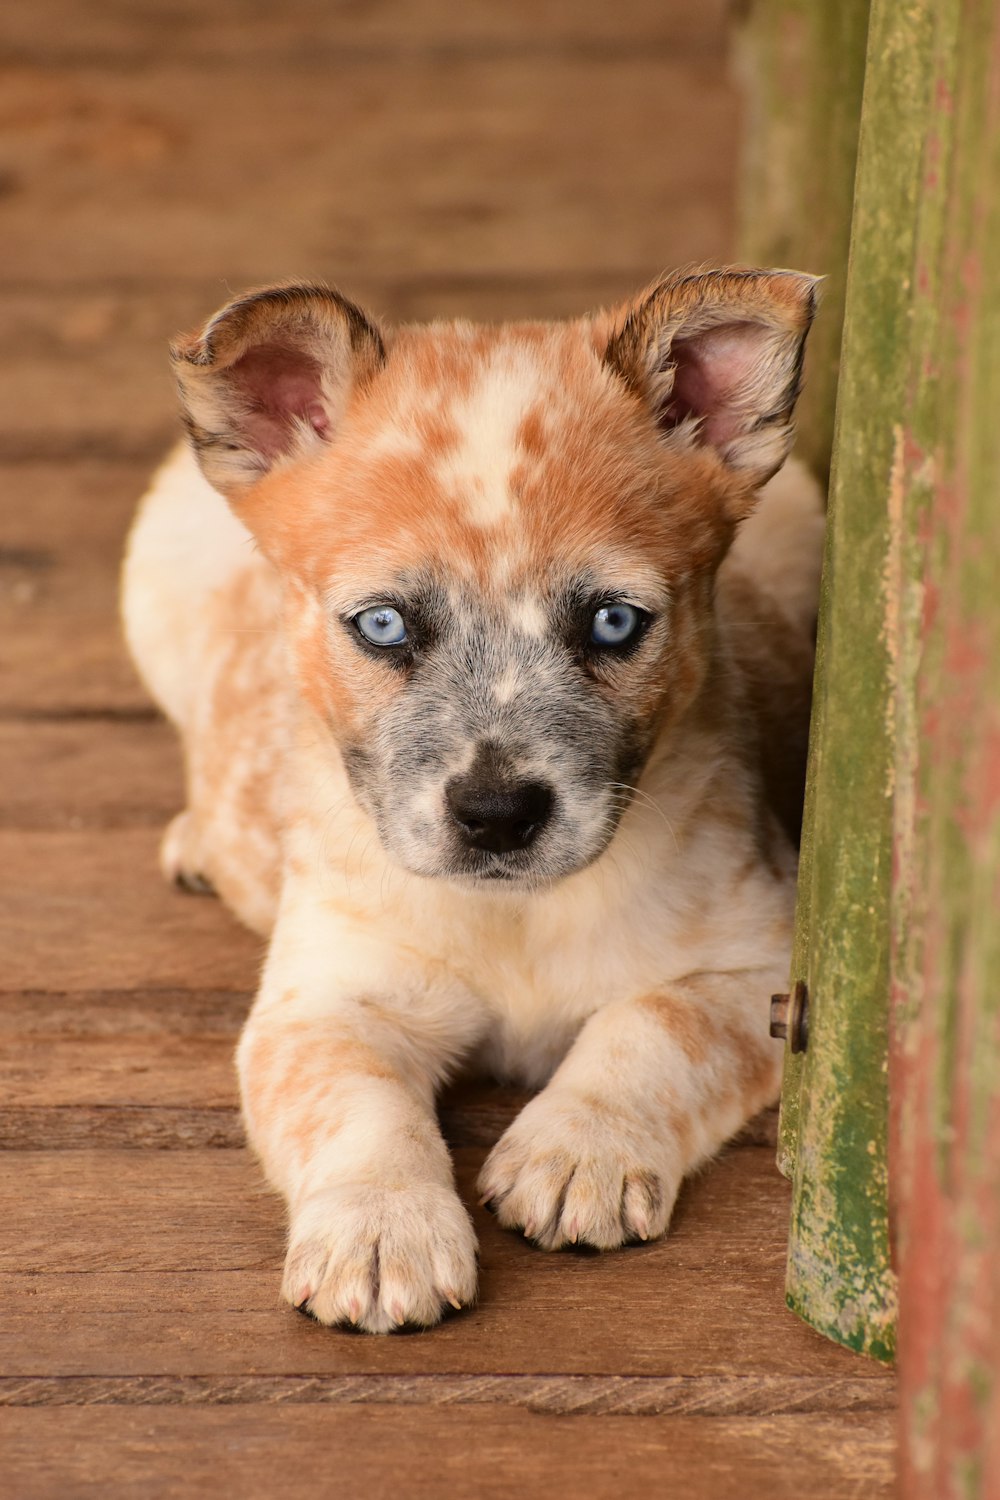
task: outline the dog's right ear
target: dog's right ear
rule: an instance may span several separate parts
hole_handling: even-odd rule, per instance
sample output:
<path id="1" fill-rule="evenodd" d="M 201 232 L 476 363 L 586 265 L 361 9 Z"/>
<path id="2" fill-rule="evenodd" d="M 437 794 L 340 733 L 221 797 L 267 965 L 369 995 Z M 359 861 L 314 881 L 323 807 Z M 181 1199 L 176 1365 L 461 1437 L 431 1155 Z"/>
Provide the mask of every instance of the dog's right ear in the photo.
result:
<path id="1" fill-rule="evenodd" d="M 366 314 L 334 290 L 291 283 L 250 293 L 221 309 L 199 333 L 177 341 L 170 350 L 186 424 L 203 472 L 212 485 L 227 496 L 239 493 L 283 459 L 302 456 L 332 438 L 354 388 L 372 378 L 386 359 L 381 331 Z"/>

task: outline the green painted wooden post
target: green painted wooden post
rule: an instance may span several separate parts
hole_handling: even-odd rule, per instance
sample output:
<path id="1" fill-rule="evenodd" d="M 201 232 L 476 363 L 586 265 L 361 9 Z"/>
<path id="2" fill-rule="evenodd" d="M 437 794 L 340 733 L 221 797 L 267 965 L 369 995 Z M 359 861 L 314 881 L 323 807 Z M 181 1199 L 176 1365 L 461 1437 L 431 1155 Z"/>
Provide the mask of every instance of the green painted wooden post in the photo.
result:
<path id="1" fill-rule="evenodd" d="M 781 1163 L 793 1178 L 793 1203 L 787 1282 L 788 1303 L 817 1328 L 850 1347 L 891 1359 L 895 1340 L 895 1291 L 888 1237 L 887 1084 L 892 767 L 885 587 L 894 420 L 900 409 L 905 379 L 912 239 L 920 186 L 920 151 L 926 100 L 921 46 L 894 51 L 886 0 L 874 0 L 870 20 L 846 299 L 822 598 L 807 811 L 792 978 L 807 980 L 810 1002 L 808 1052 L 787 1070 L 781 1133 Z M 822 77 L 858 76 L 831 46 L 823 55 Z M 827 7 L 816 7 L 812 34 L 834 25 Z M 910 23 L 926 31 L 926 6 L 909 7 Z M 828 359 L 820 371 L 820 391 L 833 374 Z M 844 213 L 843 193 L 832 195 Z"/>
<path id="2" fill-rule="evenodd" d="M 838 5 L 818 5 L 809 0 L 752 0 L 737 39 L 736 54 L 745 104 L 743 169 L 741 174 L 740 253 L 744 262 L 807 269 L 824 277 L 821 312 L 810 336 L 804 391 L 797 412 L 797 451 L 824 482 L 829 473 L 844 310 L 851 218 L 870 0 L 844 0 Z M 814 766 L 810 766 L 803 828 L 792 979 L 806 975 L 809 946 L 815 784 Z M 803 1057 L 787 1053 L 779 1131 L 778 1167 L 791 1177 L 797 1137 Z M 824 668 L 821 636 L 817 671 L 816 718 L 822 713 Z"/>
<path id="3" fill-rule="evenodd" d="M 810 991 L 810 1046 L 799 1069 L 800 1115 L 783 1121 L 784 1160 L 794 1175 L 788 1301 L 811 1323 L 853 1347 L 887 1358 L 893 1352 L 895 1281 L 889 1259 L 887 1156 L 887 998 L 893 994 L 893 1190 L 898 1202 L 903 1418 L 903 1494 L 923 1500 L 1000 1494 L 1000 997 L 1000 343 L 1000 14 L 995 0 L 873 0 L 870 25 L 836 426 L 807 821 L 795 977 L 807 977 Z"/>
<path id="4" fill-rule="evenodd" d="M 922 8 L 919 28 L 908 5 L 886 17 L 886 48 L 920 58 L 915 80 L 926 108 L 919 154 L 921 194 L 909 261 L 912 309 L 905 386 L 896 416 L 890 504 L 889 639 L 894 666 L 896 762 L 893 923 L 893 1171 L 900 1275 L 901 1493 L 909 1500 L 983 1500 L 1000 1495 L 1000 9 L 994 0 L 938 0 Z"/>
<path id="5" fill-rule="evenodd" d="M 850 1346 L 886 1358 L 894 1352 L 896 1283 L 889 1256 L 887 1009 L 892 994 L 892 1189 L 898 1233 L 902 1418 L 901 1493 L 909 1500 L 985 1500 L 1000 1492 L 1000 741 L 1000 11 L 996 0 L 872 0 L 842 352 L 794 978 L 809 979 L 809 1051 L 787 1072 L 781 1156 L 794 1181 L 787 1294 L 791 1305 L 817 1327 Z M 747 174 L 757 202 L 777 204 L 776 246 L 748 237 L 748 257 L 815 266 L 794 226 L 800 195 L 780 177 L 801 160 L 802 144 L 779 130 L 771 183 L 760 161 Z M 779 60 L 834 20 L 816 15 L 805 29 L 800 5 L 764 0 L 766 46 L 743 56 Z M 804 130 L 800 92 L 790 128 Z M 818 439 L 807 410 L 807 453 Z"/>
<path id="6" fill-rule="evenodd" d="M 895 1341 L 895 1287 L 889 1256 L 887 1162 L 887 1040 L 892 776 L 885 585 L 894 420 L 900 409 L 905 381 L 912 240 L 920 189 L 920 157 L 925 105 L 923 78 L 927 5 L 909 6 L 918 33 L 914 46 L 900 54 L 890 47 L 892 0 L 874 0 L 871 14 L 847 289 L 820 630 L 823 654 L 811 748 L 812 848 L 808 898 L 811 915 L 805 977 L 810 995 L 809 1044 L 801 1074 L 801 1110 L 793 1169 L 793 1205 L 787 1281 L 788 1303 L 812 1324 L 851 1347 L 890 1359 Z"/>

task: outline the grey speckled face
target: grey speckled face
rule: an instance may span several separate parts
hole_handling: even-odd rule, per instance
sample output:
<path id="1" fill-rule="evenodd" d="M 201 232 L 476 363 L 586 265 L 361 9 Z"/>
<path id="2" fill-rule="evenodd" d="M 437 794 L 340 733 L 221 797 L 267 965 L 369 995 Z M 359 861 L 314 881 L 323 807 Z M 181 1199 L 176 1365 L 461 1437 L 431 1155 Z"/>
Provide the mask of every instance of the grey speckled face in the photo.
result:
<path id="1" fill-rule="evenodd" d="M 594 861 L 612 837 L 649 750 L 668 627 L 665 589 L 608 589 L 595 577 L 582 577 L 539 595 L 488 602 L 431 579 L 401 580 L 397 588 L 336 612 L 333 650 L 360 652 L 402 678 L 398 689 L 359 736 L 342 748 L 354 791 L 375 822 L 384 847 L 406 870 L 466 882 L 499 881 L 528 887 L 550 882 Z"/>

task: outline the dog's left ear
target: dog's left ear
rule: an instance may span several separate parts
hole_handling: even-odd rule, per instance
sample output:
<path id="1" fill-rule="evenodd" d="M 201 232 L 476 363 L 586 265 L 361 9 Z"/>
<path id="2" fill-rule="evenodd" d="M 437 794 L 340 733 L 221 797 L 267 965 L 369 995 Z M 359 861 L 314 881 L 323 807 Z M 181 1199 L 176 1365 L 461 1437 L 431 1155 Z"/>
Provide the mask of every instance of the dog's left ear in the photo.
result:
<path id="1" fill-rule="evenodd" d="M 222 493 L 233 499 L 281 460 L 303 454 L 334 437 L 353 391 L 371 379 L 386 361 L 380 328 L 361 309 L 333 289 L 293 283 L 252 291 L 223 307 L 202 330 L 171 345 L 171 355 L 189 435 L 205 477 Z"/>
<path id="2" fill-rule="evenodd" d="M 607 345 L 604 361 L 647 403 L 661 432 L 672 444 L 709 446 L 753 490 L 773 475 L 787 456 L 794 434 L 792 415 L 800 387 L 804 344 L 816 306 L 817 278 L 790 271 L 730 270 L 665 278 L 629 309 Z"/>

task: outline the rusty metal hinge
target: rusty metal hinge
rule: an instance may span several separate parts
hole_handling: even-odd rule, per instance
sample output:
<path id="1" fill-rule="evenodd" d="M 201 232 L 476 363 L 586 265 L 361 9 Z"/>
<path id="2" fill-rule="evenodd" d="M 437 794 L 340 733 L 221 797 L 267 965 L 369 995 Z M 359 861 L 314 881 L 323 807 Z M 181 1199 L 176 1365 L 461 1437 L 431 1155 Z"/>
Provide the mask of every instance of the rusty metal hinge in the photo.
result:
<path id="1" fill-rule="evenodd" d="M 808 990 L 805 981 L 797 980 L 793 986 L 790 994 L 776 994 L 771 997 L 770 1024 L 770 1037 L 788 1040 L 791 1052 L 795 1054 L 804 1053 L 808 1046 Z"/>

